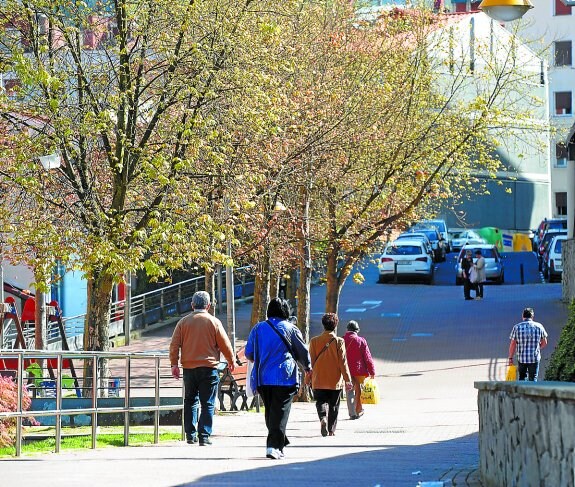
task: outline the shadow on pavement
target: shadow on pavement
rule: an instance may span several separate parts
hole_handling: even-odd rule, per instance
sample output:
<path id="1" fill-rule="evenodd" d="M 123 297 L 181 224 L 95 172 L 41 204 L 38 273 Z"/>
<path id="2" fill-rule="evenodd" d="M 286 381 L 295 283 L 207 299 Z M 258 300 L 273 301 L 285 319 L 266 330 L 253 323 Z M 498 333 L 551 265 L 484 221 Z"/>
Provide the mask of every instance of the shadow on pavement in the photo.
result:
<path id="1" fill-rule="evenodd" d="M 371 445 L 378 450 L 334 456 L 326 460 L 290 463 L 262 458 L 261 467 L 250 470 L 229 472 L 206 476 L 194 482 L 180 484 L 180 486 L 271 486 L 277 487 L 284 486 L 305 485 L 407 487 L 415 487 L 419 482 L 444 480 L 446 486 L 451 484 L 451 479 L 466 471 L 470 471 L 476 467 L 478 455 L 477 433 L 452 440 L 417 446 L 379 445 Z M 288 456 L 301 456 L 298 451 L 309 447 L 291 446 L 285 449 Z M 334 450 L 346 447 L 346 445 L 333 445 Z M 324 448 L 328 451 L 331 447 L 326 444 Z M 370 445 L 361 445 L 363 449 Z"/>

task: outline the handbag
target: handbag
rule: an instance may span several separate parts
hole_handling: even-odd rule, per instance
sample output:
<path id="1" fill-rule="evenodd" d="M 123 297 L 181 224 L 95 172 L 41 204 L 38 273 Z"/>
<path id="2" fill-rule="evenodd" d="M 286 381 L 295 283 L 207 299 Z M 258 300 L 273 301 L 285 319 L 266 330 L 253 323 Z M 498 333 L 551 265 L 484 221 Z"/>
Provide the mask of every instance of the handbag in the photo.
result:
<path id="1" fill-rule="evenodd" d="M 476 269 L 473 265 L 470 269 L 469 274 L 469 278 L 471 283 L 476 284 L 478 281 L 478 274 Z"/>
<path id="2" fill-rule="evenodd" d="M 505 381 L 516 381 L 517 379 L 517 367 L 513 364 L 512 364 L 508 366 L 506 377 Z"/>
<path id="3" fill-rule="evenodd" d="M 361 399 L 362 403 L 367 404 L 378 404 L 380 399 L 379 388 L 378 384 L 375 380 L 368 377 L 364 381 L 361 387 Z"/>
<path id="4" fill-rule="evenodd" d="M 254 362 L 253 362 L 249 360 L 247 362 L 246 385 L 245 389 L 246 391 L 246 396 L 249 398 L 255 397 L 257 395 L 257 384 L 254 384 L 256 387 L 252 387 L 252 382 L 254 382 L 251 375 L 254 367 Z"/>

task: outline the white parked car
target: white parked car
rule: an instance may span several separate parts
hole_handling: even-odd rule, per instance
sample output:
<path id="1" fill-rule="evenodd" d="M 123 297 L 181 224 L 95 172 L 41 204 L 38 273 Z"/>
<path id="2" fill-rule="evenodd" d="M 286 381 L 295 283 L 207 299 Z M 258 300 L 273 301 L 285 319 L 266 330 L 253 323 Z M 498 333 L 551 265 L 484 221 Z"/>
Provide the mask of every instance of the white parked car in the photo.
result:
<path id="1" fill-rule="evenodd" d="M 396 240 L 407 239 L 417 240 L 421 240 L 425 245 L 428 252 L 433 259 L 435 259 L 435 254 L 433 246 L 428 237 L 425 233 L 414 232 L 414 233 L 409 232 L 407 233 L 403 233 L 398 236 Z"/>
<path id="2" fill-rule="evenodd" d="M 378 265 L 379 273 L 379 282 L 382 282 L 394 280 L 396 272 L 398 278 L 420 279 L 424 280 L 427 284 L 431 284 L 433 280 L 434 268 L 433 261 L 426 248 L 425 244 L 420 239 L 399 239 L 388 245 L 379 259 Z"/>
<path id="3" fill-rule="evenodd" d="M 462 230 L 454 233 L 452 230 L 451 237 L 452 235 L 451 246 L 452 250 L 457 251 L 466 245 L 486 244 L 486 242 L 476 231 L 472 230 Z"/>
<path id="4" fill-rule="evenodd" d="M 562 247 L 565 240 L 567 240 L 567 235 L 556 235 L 551 241 L 543 258 L 543 270 L 544 276 L 549 282 L 553 282 L 554 280 L 561 281 L 563 269 L 562 262 Z"/>

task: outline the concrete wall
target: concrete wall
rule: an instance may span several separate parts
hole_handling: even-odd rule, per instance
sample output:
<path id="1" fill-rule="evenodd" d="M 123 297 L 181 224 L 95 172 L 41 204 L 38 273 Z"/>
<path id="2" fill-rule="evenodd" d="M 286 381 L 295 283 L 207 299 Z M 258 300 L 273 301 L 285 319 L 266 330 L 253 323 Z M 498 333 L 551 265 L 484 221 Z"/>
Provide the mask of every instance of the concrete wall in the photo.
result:
<path id="1" fill-rule="evenodd" d="M 575 485 L 575 384 L 556 382 L 531 383 L 527 382 L 476 382 L 475 386 L 478 391 L 480 468 L 482 483 L 487 487 L 569 487 Z"/>
<path id="2" fill-rule="evenodd" d="M 566 241 L 565 241 L 562 247 L 562 261 L 563 265 L 562 286 L 562 297 L 564 302 L 570 303 L 575 297 L 575 239 L 571 239 Z"/>

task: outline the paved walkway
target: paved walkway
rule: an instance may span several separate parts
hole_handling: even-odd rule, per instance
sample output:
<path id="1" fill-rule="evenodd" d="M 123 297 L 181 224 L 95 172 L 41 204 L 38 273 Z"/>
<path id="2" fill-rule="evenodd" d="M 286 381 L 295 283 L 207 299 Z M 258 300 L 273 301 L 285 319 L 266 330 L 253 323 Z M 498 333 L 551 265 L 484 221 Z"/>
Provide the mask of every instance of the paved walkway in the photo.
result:
<path id="1" fill-rule="evenodd" d="M 428 486 L 480 486 L 476 469 L 478 461 L 476 394 L 472 386 L 478 368 L 490 365 L 466 361 L 385 363 L 385 375 L 377 377 L 381 389 L 381 404 L 365 406 L 366 414 L 358 420 L 348 420 L 346 405 L 343 401 L 336 437 L 321 437 L 314 404 L 294 403 L 288 429 L 291 445 L 286 448 L 286 459 L 278 461 L 265 459 L 265 443 L 266 431 L 262 414 L 253 412 L 223 413 L 216 416 L 213 446 L 203 447 L 182 442 L 164 443 L 158 446 L 98 449 L 0 461 L 1 485 L 84 486 L 235 486 L 272 485 L 276 487 L 299 485 L 314 485 L 403 487 Z M 167 350 L 170 330 L 157 330 L 154 336 L 146 336 L 121 350 Z"/>

